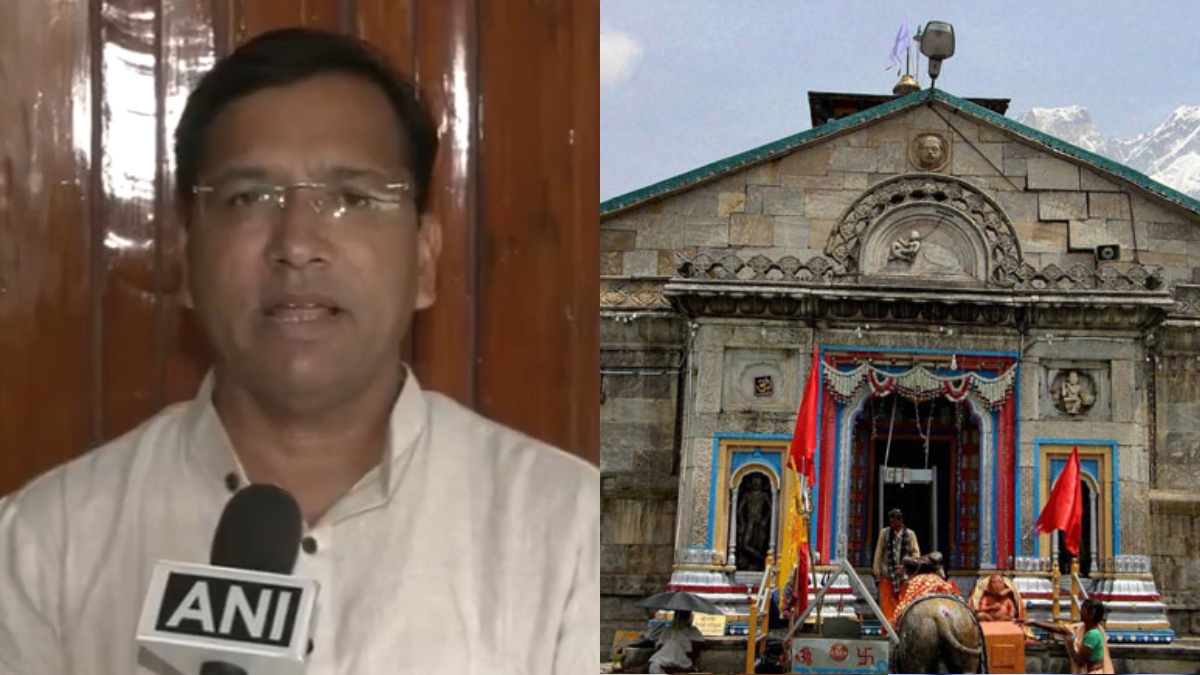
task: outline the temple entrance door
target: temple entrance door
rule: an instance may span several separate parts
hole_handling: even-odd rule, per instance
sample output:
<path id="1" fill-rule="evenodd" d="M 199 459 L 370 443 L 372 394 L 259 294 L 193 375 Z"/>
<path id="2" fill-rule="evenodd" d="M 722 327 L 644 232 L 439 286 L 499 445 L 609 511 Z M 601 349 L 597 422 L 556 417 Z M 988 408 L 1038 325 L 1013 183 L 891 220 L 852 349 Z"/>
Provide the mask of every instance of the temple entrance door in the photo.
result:
<path id="1" fill-rule="evenodd" d="M 1081 489 L 1083 504 L 1081 511 L 1081 534 L 1079 549 L 1080 576 L 1085 578 L 1089 577 L 1093 567 L 1094 553 L 1097 543 L 1096 495 L 1090 480 L 1081 480 Z M 1064 575 L 1069 573 L 1073 556 L 1067 548 L 1065 538 L 1060 531 L 1055 531 L 1055 544 L 1058 549 L 1059 572 Z"/>
<path id="2" fill-rule="evenodd" d="M 861 568 L 870 568 L 880 529 L 887 526 L 886 511 L 898 507 L 904 512 L 906 525 L 916 533 L 922 553 L 937 549 L 944 554 L 948 570 L 978 569 L 980 544 L 980 425 L 965 405 L 942 398 L 918 402 L 886 396 L 869 399 L 856 417 L 851 458 L 847 537 L 848 556 Z"/>
<path id="3" fill-rule="evenodd" d="M 914 469 L 899 467 L 879 467 L 879 505 L 878 522 L 887 523 L 886 511 L 898 507 L 906 515 L 905 525 L 916 533 L 919 546 L 923 552 L 939 550 L 938 529 L 938 498 L 937 465 L 926 469 Z"/>

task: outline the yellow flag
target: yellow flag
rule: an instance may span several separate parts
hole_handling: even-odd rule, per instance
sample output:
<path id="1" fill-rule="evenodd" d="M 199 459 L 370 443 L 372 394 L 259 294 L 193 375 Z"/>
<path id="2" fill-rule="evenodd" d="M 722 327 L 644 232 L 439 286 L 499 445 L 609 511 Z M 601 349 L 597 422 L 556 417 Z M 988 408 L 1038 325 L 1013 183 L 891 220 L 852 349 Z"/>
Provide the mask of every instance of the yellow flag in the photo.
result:
<path id="1" fill-rule="evenodd" d="M 780 611 L 786 607 L 787 597 L 784 591 L 798 565 L 802 567 L 802 574 L 808 575 L 807 553 L 809 534 L 802 507 L 802 496 L 799 475 L 795 469 L 790 469 L 785 472 L 785 493 L 787 501 L 785 512 L 784 539 L 778 556 L 779 564 L 779 575 L 778 579 Z M 802 584 L 801 588 L 806 593 L 808 584 L 797 577 L 796 582 Z M 800 555 L 803 547 L 804 554 Z"/>

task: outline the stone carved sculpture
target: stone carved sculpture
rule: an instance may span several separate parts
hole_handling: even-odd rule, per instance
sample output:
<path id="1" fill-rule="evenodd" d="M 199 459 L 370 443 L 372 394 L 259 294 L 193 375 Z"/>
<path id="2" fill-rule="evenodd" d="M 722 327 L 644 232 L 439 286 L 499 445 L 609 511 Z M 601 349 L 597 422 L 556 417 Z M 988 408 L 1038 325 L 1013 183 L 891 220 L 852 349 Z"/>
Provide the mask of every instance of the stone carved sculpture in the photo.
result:
<path id="1" fill-rule="evenodd" d="M 1081 375 L 1079 371 L 1073 370 L 1067 373 L 1065 377 L 1060 375 L 1055 384 L 1052 396 L 1055 400 L 1056 407 L 1062 412 L 1071 416 L 1076 416 L 1084 414 L 1090 409 L 1095 402 L 1094 388 L 1089 376 Z"/>
<path id="2" fill-rule="evenodd" d="M 748 475 L 743 486 L 739 489 L 737 511 L 737 546 L 736 565 L 738 570 L 763 570 L 770 543 L 770 528 L 772 501 L 767 478 L 760 474 Z"/>
<path id="3" fill-rule="evenodd" d="M 921 248 L 921 236 L 919 232 L 914 230 L 907 239 L 901 237 L 891 244 L 891 252 L 888 259 L 890 261 L 896 260 L 909 263 L 913 262 Z"/>
<path id="4" fill-rule="evenodd" d="M 905 175 L 883 181 L 872 187 L 851 206 L 833 229 L 824 249 L 834 276 L 859 273 L 863 238 L 881 219 L 889 217 L 898 210 L 917 205 L 938 207 L 951 210 L 964 226 L 976 232 L 986 248 L 985 258 L 990 275 L 990 283 L 1011 288 L 1018 282 L 1015 276 L 1023 261 L 1019 242 L 1014 227 L 997 204 L 975 186 L 956 178 L 945 176 L 919 176 Z"/>
<path id="5" fill-rule="evenodd" d="M 912 154 L 915 165 L 920 169 L 926 171 L 938 171 L 944 168 L 948 162 L 949 156 L 945 139 L 935 133 L 926 133 L 918 136 L 913 140 Z"/>

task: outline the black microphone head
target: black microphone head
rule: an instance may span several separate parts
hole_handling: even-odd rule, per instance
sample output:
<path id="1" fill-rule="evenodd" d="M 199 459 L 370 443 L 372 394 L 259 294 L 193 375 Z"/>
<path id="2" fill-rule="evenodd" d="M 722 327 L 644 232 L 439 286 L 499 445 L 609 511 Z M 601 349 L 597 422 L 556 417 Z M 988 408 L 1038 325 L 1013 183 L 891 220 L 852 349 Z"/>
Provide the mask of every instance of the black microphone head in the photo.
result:
<path id="1" fill-rule="evenodd" d="M 297 559 L 302 531 L 302 515 L 298 503 L 288 492 L 277 486 L 265 484 L 251 484 L 233 495 L 223 511 L 213 538 L 210 563 L 215 566 L 238 568 L 278 574 L 291 574 Z"/>

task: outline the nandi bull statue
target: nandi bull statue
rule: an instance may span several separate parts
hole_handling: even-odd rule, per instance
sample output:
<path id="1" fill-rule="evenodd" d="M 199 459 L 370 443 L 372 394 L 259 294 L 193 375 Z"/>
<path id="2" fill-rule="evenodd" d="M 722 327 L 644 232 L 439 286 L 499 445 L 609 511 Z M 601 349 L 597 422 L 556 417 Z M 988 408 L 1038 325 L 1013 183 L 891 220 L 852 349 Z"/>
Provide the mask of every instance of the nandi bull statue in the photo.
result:
<path id="1" fill-rule="evenodd" d="M 898 607 L 899 613 L 894 626 L 899 643 L 893 650 L 890 671 L 896 673 L 987 673 L 982 629 L 973 611 L 953 590 L 953 586 L 942 574 L 940 553 L 935 552 L 920 559 L 905 560 L 906 566 L 915 571 Z"/>

